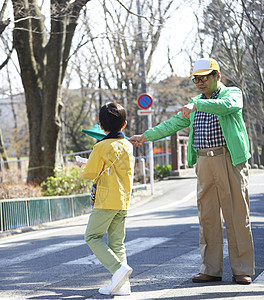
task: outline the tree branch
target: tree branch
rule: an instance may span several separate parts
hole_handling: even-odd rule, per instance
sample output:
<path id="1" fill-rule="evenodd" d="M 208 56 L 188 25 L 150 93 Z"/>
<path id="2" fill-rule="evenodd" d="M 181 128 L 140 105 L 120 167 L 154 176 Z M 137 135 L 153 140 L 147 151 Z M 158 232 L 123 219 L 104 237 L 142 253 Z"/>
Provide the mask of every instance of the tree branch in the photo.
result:
<path id="1" fill-rule="evenodd" d="M 136 13 L 135 13 L 126 7 L 120 0 L 115 0 L 124 8 L 131 14 L 135 16 L 143 18 L 152 26 L 154 26 L 154 24 L 148 19 L 149 18 L 143 15 L 140 15 Z"/>
<path id="2" fill-rule="evenodd" d="M 8 62 L 11 57 L 12 52 L 14 48 L 14 45 L 11 50 L 10 50 L 8 55 L 7 56 L 7 57 L 4 61 L 0 66 L 0 71 L 2 69 L 6 66 Z"/>
<path id="3" fill-rule="evenodd" d="M 4 21 L 0 21 L 0 36 L 2 34 L 5 29 L 10 23 L 10 21 L 12 20 L 8 19 Z"/>

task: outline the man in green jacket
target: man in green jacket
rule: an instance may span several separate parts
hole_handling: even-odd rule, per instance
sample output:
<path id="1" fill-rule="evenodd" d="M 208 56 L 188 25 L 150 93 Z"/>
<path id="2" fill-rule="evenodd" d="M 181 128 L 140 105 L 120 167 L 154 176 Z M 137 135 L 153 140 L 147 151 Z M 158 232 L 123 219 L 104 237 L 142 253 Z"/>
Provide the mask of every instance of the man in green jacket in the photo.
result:
<path id="1" fill-rule="evenodd" d="M 195 97 L 186 105 L 182 107 L 174 117 L 146 131 L 141 135 L 136 135 L 130 138 L 133 145 L 137 147 L 148 141 L 154 141 L 171 135 L 180 130 L 189 126 L 190 130 L 188 145 L 188 166 L 196 164 L 195 168 L 197 176 L 197 200 L 200 230 L 200 248 L 202 259 L 202 263 L 199 274 L 192 278 L 192 281 L 197 283 L 221 281 L 223 270 L 223 218 L 225 222 L 228 243 L 229 258 L 233 275 L 232 280 L 239 284 L 248 284 L 252 282 L 251 275 L 254 275 L 254 249 L 249 217 L 248 176 L 248 168 L 247 161 L 251 156 L 249 150 L 249 143 L 245 125 L 242 115 L 243 103 L 242 94 L 239 88 L 224 86 L 221 82 L 221 75 L 218 63 L 213 59 L 202 58 L 195 62 L 193 71 L 190 76 L 201 94 Z"/>

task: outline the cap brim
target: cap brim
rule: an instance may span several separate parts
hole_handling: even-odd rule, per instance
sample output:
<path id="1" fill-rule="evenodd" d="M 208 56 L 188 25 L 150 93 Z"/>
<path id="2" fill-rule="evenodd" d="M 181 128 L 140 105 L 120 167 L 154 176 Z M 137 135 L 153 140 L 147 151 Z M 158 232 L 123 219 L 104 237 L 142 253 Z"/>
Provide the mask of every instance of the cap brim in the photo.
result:
<path id="1" fill-rule="evenodd" d="M 96 125 L 92 127 L 92 128 L 88 130 L 84 129 L 82 129 L 82 132 L 90 136 L 95 138 L 100 141 L 106 136 L 106 135 L 102 129 L 101 128 L 99 124 L 96 124 Z M 130 138 L 126 137 L 124 138 L 128 139 Z"/>
<path id="2" fill-rule="evenodd" d="M 82 132 L 88 135 L 97 139 L 98 140 L 102 140 L 106 135 L 100 127 L 100 125 L 96 124 L 95 126 L 88 130 L 82 129 Z"/>
<path id="3" fill-rule="evenodd" d="M 214 70 L 209 69 L 211 70 L 198 70 L 192 73 L 189 77 L 190 78 L 193 76 L 197 76 L 195 75 L 200 76 L 211 74 L 210 73 Z"/>

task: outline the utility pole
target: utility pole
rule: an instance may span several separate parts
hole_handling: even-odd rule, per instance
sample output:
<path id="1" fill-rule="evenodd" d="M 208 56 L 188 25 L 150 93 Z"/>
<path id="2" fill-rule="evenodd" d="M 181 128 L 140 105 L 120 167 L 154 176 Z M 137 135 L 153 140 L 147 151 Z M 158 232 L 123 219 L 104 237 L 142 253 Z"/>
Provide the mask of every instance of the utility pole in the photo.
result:
<path id="1" fill-rule="evenodd" d="M 102 88 L 101 83 L 101 74 L 99 71 L 99 87 L 98 85 L 99 91 L 99 104 L 101 108 L 102 106 L 102 91 L 101 86 Z"/>
<path id="2" fill-rule="evenodd" d="M 137 4 L 138 24 L 138 32 L 139 54 L 140 56 L 139 73 L 141 81 L 141 93 L 144 94 L 147 92 L 146 83 L 145 63 L 144 54 L 145 53 L 143 43 L 142 25 L 141 18 L 141 11 L 140 4 L 139 0 L 137 0 Z M 151 192 L 152 196 L 154 193 L 154 170 L 153 149 L 153 142 L 148 142 L 148 147 L 147 160 L 149 163 L 150 176 Z M 143 129 L 144 131 L 152 127 L 152 115 L 150 114 L 146 117 L 144 117 Z"/>
<path id="3" fill-rule="evenodd" d="M 144 55 L 143 38 L 142 29 L 141 12 L 140 4 L 139 0 L 137 0 L 137 5 L 138 23 L 138 32 L 139 50 L 140 60 L 139 71 L 141 82 L 141 91 L 142 93 L 146 93 L 146 83 L 145 64 Z"/>
<path id="4" fill-rule="evenodd" d="M 145 67 L 144 50 L 143 41 L 142 26 L 141 11 L 140 2 L 141 1 L 137 0 L 137 4 L 138 24 L 138 41 L 139 61 L 139 67 L 140 87 L 140 94 L 146 94 L 146 78 Z M 143 116 L 145 117 L 140 117 L 142 121 L 142 131 L 144 132 L 148 127 L 148 121 L 147 116 Z"/>

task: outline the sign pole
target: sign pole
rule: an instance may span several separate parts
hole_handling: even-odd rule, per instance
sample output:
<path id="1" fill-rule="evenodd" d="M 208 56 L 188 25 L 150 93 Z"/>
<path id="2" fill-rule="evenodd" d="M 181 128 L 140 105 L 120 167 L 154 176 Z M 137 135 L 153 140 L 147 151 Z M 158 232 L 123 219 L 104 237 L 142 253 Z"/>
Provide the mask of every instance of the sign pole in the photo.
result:
<path id="1" fill-rule="evenodd" d="M 153 101 L 151 97 L 147 94 L 143 94 L 138 97 L 138 106 L 143 110 L 139 111 L 138 110 L 138 115 L 147 115 L 148 119 L 148 129 L 152 128 L 152 112 L 150 108 L 152 105 Z M 148 151 L 147 155 L 149 163 L 150 177 L 151 193 L 153 196 L 154 192 L 154 168 L 153 149 L 153 142 L 148 142 Z"/>
<path id="2" fill-rule="evenodd" d="M 150 176 L 151 194 L 152 196 L 154 193 L 154 166 L 153 149 L 153 141 L 149 142 L 149 158 Z M 152 114 L 148 115 L 148 129 L 152 128 Z"/>

